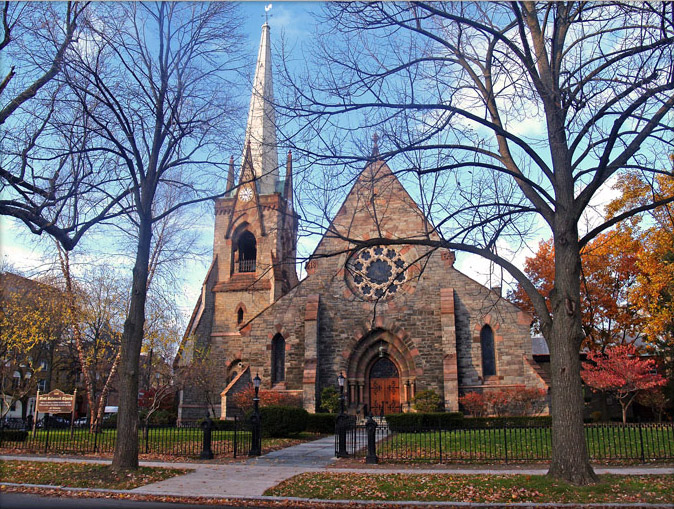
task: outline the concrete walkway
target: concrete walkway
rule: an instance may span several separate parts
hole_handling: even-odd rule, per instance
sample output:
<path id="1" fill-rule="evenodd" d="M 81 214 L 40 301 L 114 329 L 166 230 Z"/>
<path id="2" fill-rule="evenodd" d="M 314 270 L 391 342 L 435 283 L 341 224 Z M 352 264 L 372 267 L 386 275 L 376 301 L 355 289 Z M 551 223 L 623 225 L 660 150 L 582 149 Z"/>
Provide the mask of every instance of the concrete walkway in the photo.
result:
<path id="1" fill-rule="evenodd" d="M 270 453 L 263 456 L 229 464 L 140 462 L 145 466 L 193 469 L 190 473 L 134 489 L 131 493 L 173 496 L 194 496 L 218 498 L 246 498 L 262 496 L 265 490 L 292 476 L 305 472 L 344 472 L 385 474 L 390 473 L 435 473 L 500 475 L 509 474 L 542 475 L 547 472 L 547 465 L 527 465 L 461 466 L 445 465 L 422 468 L 405 466 L 394 468 L 386 466 L 367 466 L 360 464 L 356 467 L 341 468 L 335 465 L 334 448 L 334 437 L 330 436 Z M 598 474 L 642 475 L 649 474 L 674 475 L 674 466 L 630 466 L 626 467 L 594 467 Z M 37 461 L 59 461 L 109 463 L 109 460 L 93 460 L 44 457 L 0 456 L 0 460 L 25 459 Z M 7 484 L 11 479 L 3 479 Z"/>

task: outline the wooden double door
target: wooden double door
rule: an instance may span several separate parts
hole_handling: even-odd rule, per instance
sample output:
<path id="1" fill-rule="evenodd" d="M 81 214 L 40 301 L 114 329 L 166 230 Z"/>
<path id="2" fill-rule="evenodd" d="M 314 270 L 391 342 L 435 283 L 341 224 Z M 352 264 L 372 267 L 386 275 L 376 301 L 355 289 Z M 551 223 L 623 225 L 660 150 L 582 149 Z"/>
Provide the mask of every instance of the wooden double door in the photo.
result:
<path id="1" fill-rule="evenodd" d="M 398 370 L 394 363 L 386 357 L 382 357 L 375 362 L 371 369 L 369 379 L 370 407 L 373 414 L 378 415 L 382 410 L 383 406 L 383 413 L 396 413 L 400 412 L 400 382 Z"/>

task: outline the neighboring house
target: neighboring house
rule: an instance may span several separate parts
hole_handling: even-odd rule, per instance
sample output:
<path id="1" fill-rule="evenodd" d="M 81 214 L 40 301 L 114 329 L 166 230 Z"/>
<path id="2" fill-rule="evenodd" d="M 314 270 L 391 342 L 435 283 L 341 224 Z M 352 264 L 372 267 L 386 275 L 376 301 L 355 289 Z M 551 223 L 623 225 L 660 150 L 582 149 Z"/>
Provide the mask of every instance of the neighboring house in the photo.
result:
<path id="1" fill-rule="evenodd" d="M 548 388 L 546 378 L 532 357 L 530 334 L 531 317 L 497 293 L 479 284 L 454 268 L 454 253 L 409 244 L 373 245 L 351 254 L 345 237 L 365 240 L 375 237 L 394 239 L 426 238 L 439 239 L 424 215 L 379 154 L 376 144 L 372 155 L 306 266 L 307 277 L 299 283 L 296 273 L 297 216 L 293 208 L 292 159 L 288 153 L 285 180 L 279 180 L 271 69 L 270 28 L 264 23 L 249 116 L 240 185 L 216 202 L 213 260 L 174 365 L 186 368 L 195 357 L 206 355 L 218 374 L 210 380 L 222 391 L 220 418 L 232 410 L 229 396 L 259 374 L 263 389 L 301 395 L 304 407 L 311 412 L 318 410 L 320 391 L 327 386 L 335 386 L 340 373 L 346 377 L 345 393 L 349 412 L 361 412 L 365 405 L 387 411 L 407 411 L 417 391 L 432 389 L 442 396 L 446 410 L 459 410 L 458 396 L 463 392 L 525 387 Z M 179 418 L 184 421 L 202 418 L 208 410 L 202 388 L 187 385 L 180 396 Z M 233 163 L 228 174 L 228 189 L 234 189 Z"/>
<path id="2" fill-rule="evenodd" d="M 62 311 L 60 291 L 52 286 L 4 271 L 0 276 L 0 308 L 3 330 L 0 330 L 0 402 L 3 416 L 10 418 L 24 418 L 34 413 L 36 391 L 46 392 L 50 390 L 54 382 L 55 368 L 61 361 L 61 348 L 67 337 L 67 329 Z M 32 337 L 41 339 L 32 344 L 26 331 L 25 345 L 21 336 L 23 330 L 33 327 Z"/>

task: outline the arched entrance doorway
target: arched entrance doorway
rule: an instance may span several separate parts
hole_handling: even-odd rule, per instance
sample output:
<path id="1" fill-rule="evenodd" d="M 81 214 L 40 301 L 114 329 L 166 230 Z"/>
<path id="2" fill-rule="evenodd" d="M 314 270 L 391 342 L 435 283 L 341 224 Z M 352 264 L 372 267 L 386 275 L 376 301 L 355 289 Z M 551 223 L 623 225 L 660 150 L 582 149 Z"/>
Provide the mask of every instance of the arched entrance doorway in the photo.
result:
<path id="1" fill-rule="evenodd" d="M 381 412 L 383 407 L 383 413 L 397 413 L 401 411 L 400 384 L 400 377 L 398 369 L 394 363 L 387 357 L 381 357 L 375 361 L 370 370 L 369 379 L 369 387 L 371 411 L 377 414 Z"/>

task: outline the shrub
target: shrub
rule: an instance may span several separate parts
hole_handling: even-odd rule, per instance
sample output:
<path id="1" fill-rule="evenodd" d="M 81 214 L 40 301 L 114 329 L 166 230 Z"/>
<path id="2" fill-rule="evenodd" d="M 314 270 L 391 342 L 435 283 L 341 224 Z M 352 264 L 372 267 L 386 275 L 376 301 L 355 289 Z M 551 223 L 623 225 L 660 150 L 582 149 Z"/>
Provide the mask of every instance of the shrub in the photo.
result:
<path id="1" fill-rule="evenodd" d="M 471 392 L 459 397 L 459 402 L 463 407 L 467 414 L 478 417 L 482 417 L 486 415 L 488 410 L 483 394 L 476 392 Z"/>
<path id="2" fill-rule="evenodd" d="M 308 412 L 303 408 L 284 406 L 267 406 L 260 409 L 262 421 L 262 432 L 264 436 L 273 437 L 288 437 L 305 431 L 308 419 Z"/>
<path id="3" fill-rule="evenodd" d="M 426 413 L 438 412 L 442 409 L 443 403 L 442 398 L 434 390 L 424 390 L 417 393 L 412 402 L 415 410 Z"/>
<path id="4" fill-rule="evenodd" d="M 321 392 L 321 407 L 326 411 L 332 413 L 337 413 L 339 409 L 340 401 L 340 396 L 336 388 L 332 386 L 326 386 Z"/>
<path id="5" fill-rule="evenodd" d="M 177 413 L 172 410 L 159 409 L 152 413 L 150 417 L 149 424 L 152 426 L 175 426 L 177 419 Z M 141 422 L 145 422 L 147 411 L 142 409 L 139 414 Z"/>
<path id="6" fill-rule="evenodd" d="M 391 431 L 420 431 L 424 429 L 449 429 L 461 427 L 463 419 L 463 414 L 456 412 L 437 412 L 433 413 L 403 413 L 386 415 L 386 420 Z"/>
<path id="7" fill-rule="evenodd" d="M 461 425 L 467 429 L 498 428 L 503 428 L 504 426 L 513 427 L 549 427 L 551 424 L 551 417 L 547 416 L 508 416 L 506 417 L 467 417 L 462 421 Z"/>
<path id="8" fill-rule="evenodd" d="M 546 406 L 546 393 L 544 389 L 521 388 L 514 389 L 489 390 L 481 393 L 475 392 L 470 392 L 460 397 L 459 402 L 468 414 L 475 417 L 481 417 L 492 415 L 499 417 L 510 416 L 531 416 L 540 414 Z"/>
<path id="9" fill-rule="evenodd" d="M 0 442 L 24 442 L 28 436 L 28 431 L 23 430 L 11 429 L 3 429 L 0 433 Z"/>
<path id="10" fill-rule="evenodd" d="M 302 399 L 299 395 L 282 391 L 266 390 L 260 389 L 258 395 L 260 402 L 260 407 L 278 406 L 295 407 L 302 407 Z M 251 383 L 241 390 L 231 396 L 235 405 L 245 413 L 251 412 L 253 406 L 253 399 L 255 394 L 254 385 Z"/>
<path id="11" fill-rule="evenodd" d="M 333 413 L 329 414 L 323 413 L 319 413 L 313 414 L 309 413 L 306 427 L 306 431 L 314 433 L 331 434 L 335 432 L 336 422 L 337 415 Z"/>

